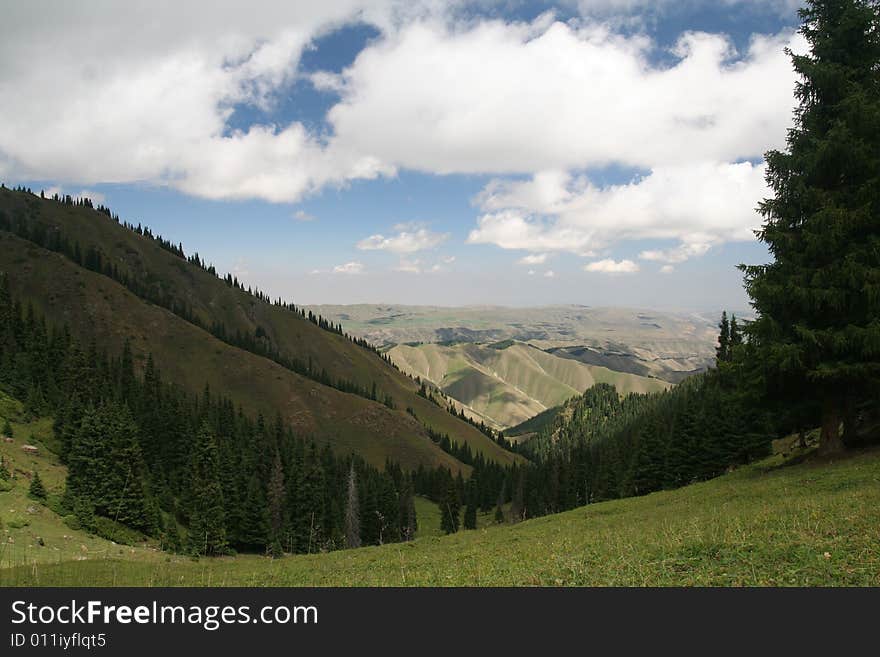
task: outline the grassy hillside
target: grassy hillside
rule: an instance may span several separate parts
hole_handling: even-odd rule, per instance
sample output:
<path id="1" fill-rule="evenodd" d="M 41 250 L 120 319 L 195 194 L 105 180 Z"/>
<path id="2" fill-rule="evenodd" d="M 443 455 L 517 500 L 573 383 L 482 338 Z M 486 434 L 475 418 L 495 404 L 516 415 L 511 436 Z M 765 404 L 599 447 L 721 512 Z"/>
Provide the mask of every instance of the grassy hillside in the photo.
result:
<path id="1" fill-rule="evenodd" d="M 126 337 L 130 339 L 136 362 L 144 363 L 148 353 L 152 353 L 165 378 L 198 393 L 206 383 L 228 395 L 251 413 L 262 412 L 271 418 L 278 412 L 302 435 L 312 435 L 343 453 L 355 451 L 380 467 L 388 456 L 409 467 L 442 463 L 457 470 L 459 464 L 430 440 L 421 425 L 403 411 L 394 411 L 353 394 L 347 394 L 297 375 L 269 360 L 228 345 L 163 309 L 142 302 L 120 285 L 107 278 L 80 268 L 57 254 L 47 252 L 7 234 L 0 234 L 0 270 L 17 272 L 12 279 L 14 292 L 34 301 L 36 309 L 70 325 L 73 333 L 117 351 Z M 42 290 L 53 290 L 47 296 Z"/>
<path id="2" fill-rule="evenodd" d="M 631 392 L 654 392 L 668 388 L 669 384 L 660 380 L 612 370 L 556 356 L 526 344 L 511 342 L 504 342 L 495 345 L 459 344 L 451 345 L 429 344 L 396 346 L 387 352 L 403 371 L 430 381 L 450 396 L 472 410 L 474 415 L 496 428 L 505 428 L 516 425 L 581 393 L 596 383 L 611 383 L 623 394 Z"/>
<path id="3" fill-rule="evenodd" d="M 9 482 L 0 481 L 0 571 L 23 563 L 36 564 L 124 558 L 141 562 L 162 563 L 166 558 L 179 559 L 160 551 L 156 541 L 129 531 L 128 536 L 137 538 L 130 544 L 120 544 L 71 526 L 51 509 L 63 493 L 67 470 L 54 453 L 55 444 L 51 418 L 26 419 L 21 403 L 0 392 L 0 424 L 9 419 L 14 435 L 12 442 L 0 441 L 0 454 L 13 477 Z M 423 497 L 415 497 L 419 537 L 442 537 L 440 510 L 437 505 Z M 34 472 L 38 472 L 48 494 L 46 504 L 30 498 L 28 492 Z M 478 514 L 478 526 L 483 527 L 493 523 L 493 513 Z M 22 445 L 32 445 L 38 448 L 36 455 L 23 451 Z"/>
<path id="4" fill-rule="evenodd" d="M 158 559 L 160 554 L 153 542 L 143 541 L 136 546 L 120 545 L 82 530 L 72 528 L 48 506 L 30 498 L 28 492 L 33 472 L 37 471 L 47 491 L 49 504 L 63 493 L 66 470 L 53 452 L 54 442 L 51 419 L 43 418 L 31 421 L 25 421 L 20 403 L 0 393 L 0 421 L 9 420 L 14 432 L 13 442 L 0 441 L 0 453 L 14 478 L 9 482 L 0 481 L 0 570 L 24 562 L 63 562 L 91 559 L 117 558 L 123 556 L 140 560 Z M 38 447 L 38 454 L 30 454 L 23 451 L 22 446 L 27 444 Z"/>
<path id="5" fill-rule="evenodd" d="M 563 407 L 559 406 L 548 409 L 524 422 L 510 428 L 505 431 L 505 436 L 509 439 L 515 439 L 524 440 L 528 437 L 552 426 Z"/>
<path id="6" fill-rule="evenodd" d="M 46 562 L 21 555 L 23 566 L 0 571 L 0 585 L 378 585 L 382 586 L 433 585 L 569 585 L 704 585 L 735 586 L 880 585 L 880 549 L 875 532 L 880 523 L 880 451 L 874 449 L 832 463 L 815 461 L 786 466 L 779 455 L 719 478 L 677 490 L 597 504 L 511 526 L 493 526 L 445 537 L 427 536 L 413 542 L 319 555 L 297 556 L 274 561 L 256 556 L 193 561 L 172 556 L 159 560 L 143 551 L 126 552 L 115 559 Z"/>
<path id="7" fill-rule="evenodd" d="M 94 245 L 123 273 L 158 284 L 167 296 L 187 306 L 203 325 L 223 324 L 229 332 L 253 335 L 259 327 L 284 356 L 313 363 L 315 368 L 326 370 L 331 378 L 352 380 L 367 390 L 375 384 L 381 399 L 390 395 L 397 410 L 327 387 L 295 374 L 266 359 L 225 344 L 193 324 L 139 298 L 114 280 L 79 267 L 72 260 L 0 231 L 0 271 L 7 272 L 14 293 L 33 303 L 50 321 L 70 324 L 75 336 L 86 342 L 93 338 L 116 354 L 128 337 L 140 365 L 150 351 L 167 378 L 198 392 L 207 382 L 247 408 L 272 415 L 279 411 L 293 426 L 343 451 L 354 450 L 380 465 L 388 456 L 405 466 L 445 464 L 457 469 L 457 463 L 430 443 L 422 424 L 470 445 L 473 450 L 504 464 L 515 459 L 476 429 L 416 394 L 417 386 L 374 353 L 356 345 L 344 337 L 322 329 L 293 312 L 260 301 L 160 247 L 156 242 L 134 233 L 92 209 L 64 205 L 19 192 L 0 190 L 0 211 L 51 232 L 59 231 L 82 246 Z M 415 409 L 419 422 L 403 411 L 408 407 Z"/>

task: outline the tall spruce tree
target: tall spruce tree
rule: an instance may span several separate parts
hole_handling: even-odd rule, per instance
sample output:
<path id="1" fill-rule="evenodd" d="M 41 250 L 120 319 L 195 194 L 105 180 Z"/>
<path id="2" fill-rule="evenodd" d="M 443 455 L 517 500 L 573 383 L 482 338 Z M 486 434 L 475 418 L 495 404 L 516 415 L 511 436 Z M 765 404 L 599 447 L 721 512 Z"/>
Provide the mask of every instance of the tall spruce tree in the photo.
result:
<path id="1" fill-rule="evenodd" d="M 30 485 L 28 495 L 32 498 L 38 500 L 46 500 L 46 491 L 38 472 L 34 470 Z"/>
<path id="2" fill-rule="evenodd" d="M 146 469 L 141 452 L 137 426 L 126 404 L 109 404 L 103 411 L 108 430 L 106 434 L 110 444 L 105 446 L 106 464 L 103 468 L 106 478 L 103 483 L 105 489 L 101 497 L 103 513 L 117 521 L 149 534 L 153 534 L 158 528 L 151 508 Z"/>
<path id="3" fill-rule="evenodd" d="M 208 422 L 204 420 L 198 432 L 193 450 L 191 466 L 190 532 L 189 539 L 190 550 L 193 554 L 210 556 L 224 553 L 227 548 L 222 486 L 220 480 L 220 468 L 217 442 Z"/>
<path id="4" fill-rule="evenodd" d="M 458 532 L 460 524 L 460 513 L 461 505 L 458 490 L 454 481 L 450 478 L 448 481 L 445 494 L 440 504 L 441 516 L 441 529 L 448 534 Z"/>
<path id="5" fill-rule="evenodd" d="M 477 505 L 475 496 L 472 492 L 468 497 L 468 499 L 464 515 L 463 525 L 465 529 L 473 530 L 477 528 Z"/>
<path id="6" fill-rule="evenodd" d="M 403 489 L 400 495 L 399 501 L 400 509 L 400 532 L 402 541 L 409 541 L 414 539 L 418 528 L 414 497 L 413 485 L 411 480 L 407 478 L 403 483 Z"/>
<path id="7" fill-rule="evenodd" d="M 800 15 L 803 21 L 800 31 L 810 45 L 809 55 L 790 55 L 799 78 L 796 88 L 797 106 L 794 128 L 789 131 L 786 150 L 766 153 L 767 181 L 775 195 L 758 206 L 764 222 L 757 236 L 768 245 L 774 259 L 771 264 L 745 267 L 746 287 L 758 316 L 748 327 L 755 373 L 767 391 L 784 405 L 804 398 L 821 403 L 820 451 L 831 454 L 845 445 L 839 433 L 840 421 L 850 428 L 856 403 L 876 396 L 880 377 L 880 9 L 874 0 L 808 0 Z"/>
<path id="8" fill-rule="evenodd" d="M 284 512 L 285 490 L 283 470 L 280 454 L 276 451 L 274 458 L 267 492 L 269 520 L 269 552 L 272 557 L 279 557 L 283 555 L 284 522 L 285 521 Z"/>
<path id="9" fill-rule="evenodd" d="M 730 353 L 731 338 L 730 325 L 726 311 L 722 311 L 721 319 L 718 326 L 719 330 L 718 345 L 716 348 L 716 363 L 720 363 L 729 359 Z"/>
<path id="10" fill-rule="evenodd" d="M 357 548 L 361 546 L 360 526 L 360 513 L 358 497 L 357 480 L 354 464 L 352 461 L 348 477 L 347 486 L 347 498 L 345 510 L 345 535 L 346 547 L 351 548 Z"/>

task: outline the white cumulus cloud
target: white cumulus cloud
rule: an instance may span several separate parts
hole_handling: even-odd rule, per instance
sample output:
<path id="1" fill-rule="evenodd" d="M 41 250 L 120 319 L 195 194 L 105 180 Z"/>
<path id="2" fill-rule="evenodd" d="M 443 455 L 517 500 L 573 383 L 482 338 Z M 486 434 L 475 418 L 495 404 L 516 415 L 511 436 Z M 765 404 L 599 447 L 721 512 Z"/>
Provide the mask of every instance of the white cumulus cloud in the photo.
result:
<path id="1" fill-rule="evenodd" d="M 524 265 L 537 265 L 544 264 L 548 257 L 546 253 L 539 254 L 529 254 L 521 258 L 517 262 L 517 264 Z"/>
<path id="2" fill-rule="evenodd" d="M 423 227 L 414 226 L 410 224 L 402 224 L 394 227 L 398 234 L 387 236 L 380 234 L 372 235 L 358 242 L 357 248 L 363 250 L 385 250 L 395 253 L 413 253 L 434 248 L 438 246 L 448 239 L 448 234 L 435 233 Z"/>
<path id="3" fill-rule="evenodd" d="M 584 266 L 584 270 L 588 272 L 594 272 L 610 274 L 622 274 L 635 273 L 639 271 L 639 265 L 630 260 L 626 260 L 616 261 L 612 259 L 604 259 L 597 261 L 591 262 Z"/>
<path id="4" fill-rule="evenodd" d="M 673 52 L 674 64 L 654 64 L 649 58 L 653 43 L 643 35 L 621 36 L 600 23 L 565 24 L 542 17 L 530 23 L 484 20 L 459 24 L 446 21 L 421 21 L 408 25 L 362 52 L 340 78 L 342 100 L 329 111 L 328 118 L 336 133 L 336 142 L 355 152 L 368 153 L 390 165 L 437 173 L 528 173 L 605 165 L 611 162 L 650 168 L 702 160 L 726 162 L 760 156 L 769 147 L 782 144 L 792 116 L 794 74 L 783 48 L 791 44 L 800 49 L 800 37 L 789 34 L 754 37 L 746 52 L 738 53 L 722 34 L 684 33 Z"/>
<path id="5" fill-rule="evenodd" d="M 325 144 L 296 121 L 280 125 L 257 125 L 243 131 L 229 130 L 229 120 L 238 104 L 271 111 L 279 93 L 296 79 L 300 55 L 313 39 L 334 26 L 358 18 L 388 24 L 394 0 L 329 0 L 319 3 L 256 1 L 245 4 L 228 1 L 175 3 L 94 1 L 78 3 L 35 1 L 4 8 L 0 33 L 0 176 L 24 179 L 45 179 L 74 184 L 145 182 L 172 186 L 189 194 L 211 198 L 258 198 L 276 202 L 291 202 L 322 187 L 395 172 L 371 154 Z"/>
<path id="6" fill-rule="evenodd" d="M 791 120 L 795 76 L 784 47 L 803 53 L 806 44 L 798 34 L 755 35 L 740 53 L 725 35 L 686 31 L 661 63 L 655 56 L 656 44 L 640 30 L 617 31 L 607 15 L 647 8 L 648 0 L 583 0 L 582 14 L 603 16 L 563 22 L 548 13 L 528 22 L 455 14 L 461 3 L 342 0 L 279 3 L 268 0 L 170 3 L 130 2 L 49 3 L 36 0 L 4 7 L 0 37 L 0 177 L 49 180 L 75 189 L 95 184 L 142 182 L 165 185 L 202 198 L 295 202 L 326 187 L 394 175 L 402 168 L 434 174 L 485 174 L 496 176 L 474 200 L 479 215 L 467 241 L 527 251 L 523 265 L 544 265 L 548 254 L 565 251 L 587 258 L 625 240 L 670 240 L 677 246 L 644 250 L 638 257 L 673 265 L 729 240 L 753 240 L 757 202 L 767 194 L 760 157 L 767 149 L 782 146 Z M 376 25 L 380 32 L 341 73 L 312 72 L 312 87 L 337 96 L 320 130 L 292 120 L 231 129 L 236 106 L 271 111 L 298 76 L 301 53 L 320 36 L 354 20 Z M 438 247 L 449 235 L 410 225 L 364 238 L 357 247 L 405 255 Z M 622 185 L 598 186 L 590 173 L 613 164 L 639 173 Z M 795 0 L 771 0 L 780 11 L 790 11 Z M 363 269 L 354 261 L 333 270 Z"/>
<path id="7" fill-rule="evenodd" d="M 639 258 L 644 260 L 665 262 L 670 263 L 681 263 L 693 257 L 703 256 L 711 247 L 711 244 L 707 243 L 694 242 L 680 245 L 672 249 L 662 250 L 647 250 L 643 251 L 639 254 Z"/>
<path id="8" fill-rule="evenodd" d="M 728 241 L 755 239 L 752 231 L 761 224 L 755 209 L 758 201 L 770 193 L 764 181 L 764 164 L 697 162 L 692 164 L 657 166 L 645 176 L 624 184 L 599 188 L 584 177 L 567 176 L 551 202 L 535 203 L 523 189 L 534 185 L 534 181 L 501 183 L 497 181 L 488 186 L 479 200 L 486 212 L 480 216 L 467 241 L 473 243 L 491 243 L 509 249 L 522 249 L 534 252 L 563 251 L 584 255 L 624 240 L 677 240 L 681 245 L 669 250 L 647 250 L 640 254 L 641 259 L 679 262 L 704 254 L 713 245 Z"/>
<path id="9" fill-rule="evenodd" d="M 359 262 L 353 261 L 344 264 L 338 265 L 333 268 L 333 273 L 355 275 L 362 274 L 364 271 L 364 265 Z"/>

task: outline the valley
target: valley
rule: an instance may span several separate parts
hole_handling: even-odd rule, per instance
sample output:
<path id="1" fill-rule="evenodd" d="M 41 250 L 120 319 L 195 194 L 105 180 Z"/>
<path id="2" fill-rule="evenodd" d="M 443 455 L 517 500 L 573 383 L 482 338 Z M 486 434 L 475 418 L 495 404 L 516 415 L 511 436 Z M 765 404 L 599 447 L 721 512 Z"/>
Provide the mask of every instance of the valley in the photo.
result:
<path id="1" fill-rule="evenodd" d="M 673 384 L 661 380 L 632 374 L 557 356 L 524 343 L 507 341 L 500 343 L 485 345 L 469 343 L 447 344 L 396 345 L 387 351 L 393 362 L 409 375 L 432 383 L 447 396 L 457 402 L 470 414 L 495 429 L 504 430 L 521 423 L 582 393 L 596 383 L 611 383 L 622 394 L 655 392 L 666 389 Z"/>
<path id="2" fill-rule="evenodd" d="M 358 305 L 350 306 L 315 306 L 311 309 L 334 321 L 342 322 L 351 333 L 381 347 L 402 371 L 431 383 L 471 417 L 495 429 L 504 431 L 581 393 L 597 382 L 613 383 L 621 394 L 653 392 L 665 389 L 714 364 L 717 318 L 709 315 L 581 306 L 556 306 L 533 308 L 476 307 L 456 308 L 386 305 Z"/>

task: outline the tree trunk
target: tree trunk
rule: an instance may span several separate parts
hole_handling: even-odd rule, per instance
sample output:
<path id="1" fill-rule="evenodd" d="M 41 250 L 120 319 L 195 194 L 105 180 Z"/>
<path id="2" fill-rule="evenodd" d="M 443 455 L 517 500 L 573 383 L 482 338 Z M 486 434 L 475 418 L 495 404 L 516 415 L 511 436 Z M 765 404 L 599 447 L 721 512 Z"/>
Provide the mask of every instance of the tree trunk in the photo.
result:
<path id="1" fill-rule="evenodd" d="M 844 447 L 840 434 L 840 402 L 835 398 L 828 397 L 825 401 L 822 416 L 822 422 L 819 446 L 819 453 L 825 455 L 834 454 L 842 451 Z"/>

